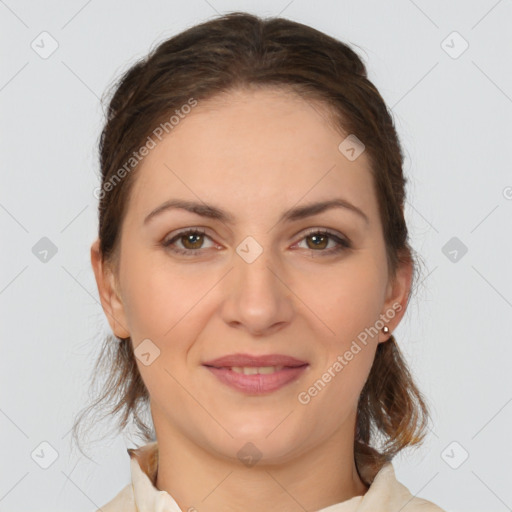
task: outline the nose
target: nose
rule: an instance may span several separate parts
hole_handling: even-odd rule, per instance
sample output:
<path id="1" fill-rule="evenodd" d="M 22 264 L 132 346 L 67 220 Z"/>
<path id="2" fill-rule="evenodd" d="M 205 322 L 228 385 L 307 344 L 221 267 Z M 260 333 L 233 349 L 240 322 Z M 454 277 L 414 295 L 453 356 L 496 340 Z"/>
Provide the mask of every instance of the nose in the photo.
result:
<path id="1" fill-rule="evenodd" d="M 231 327 L 245 330 L 253 336 L 261 336 L 268 335 L 284 327 L 290 323 L 294 313 L 293 293 L 286 283 L 286 272 L 275 257 L 270 252 L 265 250 L 253 261 L 247 260 L 235 253 L 233 262 L 234 266 L 224 284 L 224 299 L 221 312 L 223 320 Z"/>

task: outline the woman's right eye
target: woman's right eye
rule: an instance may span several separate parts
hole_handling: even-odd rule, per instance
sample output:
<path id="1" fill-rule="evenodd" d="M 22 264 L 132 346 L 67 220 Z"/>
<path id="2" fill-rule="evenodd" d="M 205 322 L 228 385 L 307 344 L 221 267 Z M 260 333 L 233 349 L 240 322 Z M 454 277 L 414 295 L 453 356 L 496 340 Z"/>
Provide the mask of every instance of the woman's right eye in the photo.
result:
<path id="1" fill-rule="evenodd" d="M 187 229 L 179 232 L 169 239 L 165 239 L 162 243 L 163 246 L 174 252 L 188 256 L 197 256 L 200 251 L 201 246 L 204 242 L 205 238 L 211 239 L 207 234 L 206 236 L 205 231 L 199 228 L 193 228 L 191 229 Z M 181 243 L 184 248 L 174 247 L 172 246 L 177 242 Z"/>

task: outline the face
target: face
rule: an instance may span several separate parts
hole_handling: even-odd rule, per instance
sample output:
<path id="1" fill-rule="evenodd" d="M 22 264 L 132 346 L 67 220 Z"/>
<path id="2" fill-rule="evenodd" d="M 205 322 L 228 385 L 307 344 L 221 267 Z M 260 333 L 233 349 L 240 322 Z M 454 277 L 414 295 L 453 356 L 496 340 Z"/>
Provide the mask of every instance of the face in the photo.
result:
<path id="1" fill-rule="evenodd" d="M 319 106 L 282 91 L 268 89 L 257 91 L 237 91 L 224 98 L 198 104 L 147 156 L 139 168 L 122 229 L 119 266 L 115 277 L 102 269 L 95 244 L 92 249 L 92 259 L 104 309 L 117 337 L 130 336 L 137 356 L 137 364 L 151 398 L 151 410 L 157 434 L 185 438 L 216 456 L 235 457 L 245 442 L 253 442 L 268 462 L 283 461 L 343 438 L 353 438 L 356 404 L 373 362 L 377 344 L 390 338 L 380 330 L 385 323 L 392 332 L 404 314 L 412 269 L 401 267 L 393 283 L 388 274 L 383 233 L 366 152 L 351 161 L 338 148 L 344 137 L 328 123 Z M 168 201 L 194 202 L 202 209 L 168 208 L 148 217 L 150 213 Z M 242 354 L 250 356 L 271 356 L 269 360 L 254 361 L 239 359 L 212 364 L 216 358 Z M 352 205 L 305 211 L 304 207 L 333 200 Z M 286 356 L 292 359 L 271 359 L 277 355 Z M 232 367 L 253 366 L 248 371 Z M 254 365 L 273 368 L 254 370 Z M 272 372 L 253 376 L 255 371 Z"/>

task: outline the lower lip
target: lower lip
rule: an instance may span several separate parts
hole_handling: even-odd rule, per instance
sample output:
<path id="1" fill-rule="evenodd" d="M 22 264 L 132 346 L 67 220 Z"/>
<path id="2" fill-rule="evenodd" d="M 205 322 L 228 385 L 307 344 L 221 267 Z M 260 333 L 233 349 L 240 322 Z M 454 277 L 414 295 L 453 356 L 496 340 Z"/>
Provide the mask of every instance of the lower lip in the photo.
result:
<path id="1" fill-rule="evenodd" d="M 250 394 L 262 394 L 278 390 L 299 377 L 304 372 L 308 365 L 297 367 L 286 367 L 280 370 L 270 374 L 259 374 L 247 375 L 235 372 L 228 368 L 218 368 L 206 366 L 220 381 L 237 390 Z"/>

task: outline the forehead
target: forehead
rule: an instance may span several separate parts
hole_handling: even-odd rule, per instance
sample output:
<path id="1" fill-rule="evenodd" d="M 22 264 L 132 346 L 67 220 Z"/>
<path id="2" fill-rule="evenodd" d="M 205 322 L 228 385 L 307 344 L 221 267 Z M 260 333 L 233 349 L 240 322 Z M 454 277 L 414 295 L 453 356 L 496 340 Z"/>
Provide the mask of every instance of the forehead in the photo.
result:
<path id="1" fill-rule="evenodd" d="M 354 161 L 349 160 L 337 148 L 346 136 L 334 128 L 325 108 L 322 104 L 305 100 L 294 93 L 277 89 L 257 90 L 239 90 L 199 103 L 149 152 L 138 169 L 130 209 L 139 216 L 172 197 L 189 198 L 224 205 L 226 209 L 245 210 L 248 216 L 261 213 L 262 205 L 269 210 L 297 203 L 303 196 L 305 200 L 328 199 L 339 195 L 365 209 L 370 216 L 376 211 L 369 162 L 364 152 Z"/>

